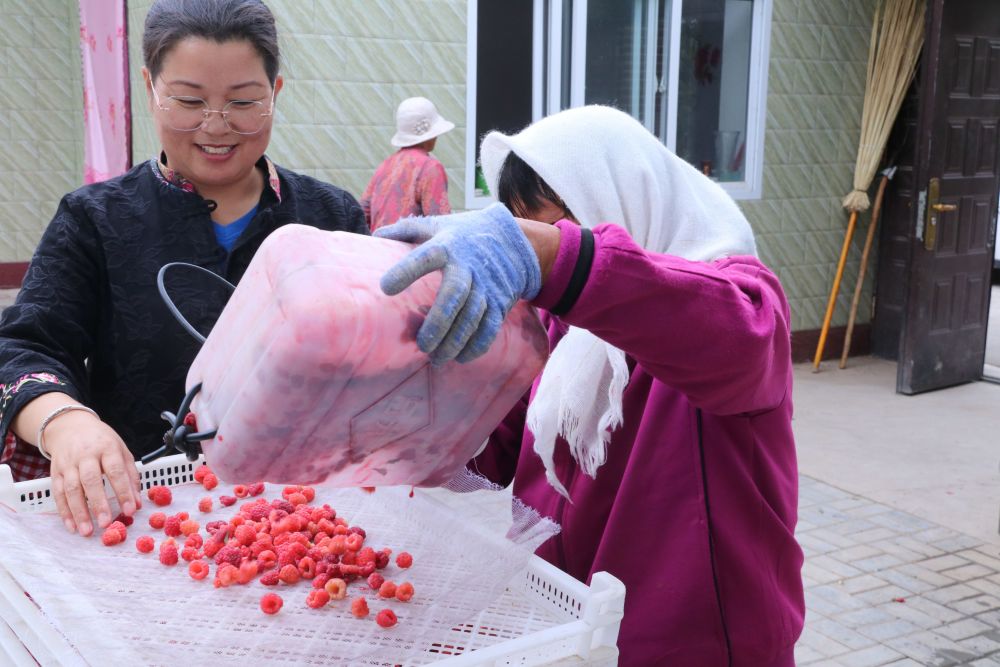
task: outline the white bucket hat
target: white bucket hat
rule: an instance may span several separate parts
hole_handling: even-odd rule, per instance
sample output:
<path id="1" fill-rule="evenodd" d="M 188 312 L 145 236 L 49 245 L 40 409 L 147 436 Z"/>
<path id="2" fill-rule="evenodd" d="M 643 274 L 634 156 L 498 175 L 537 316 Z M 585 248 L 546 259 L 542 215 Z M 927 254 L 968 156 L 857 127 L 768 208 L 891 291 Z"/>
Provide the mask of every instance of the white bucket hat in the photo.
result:
<path id="1" fill-rule="evenodd" d="M 439 136 L 453 129 L 455 125 L 441 116 L 432 102 L 424 97 L 413 97 L 405 100 L 399 105 L 396 114 L 397 133 L 391 139 L 391 145 L 398 147 L 406 147 L 415 145 Z"/>

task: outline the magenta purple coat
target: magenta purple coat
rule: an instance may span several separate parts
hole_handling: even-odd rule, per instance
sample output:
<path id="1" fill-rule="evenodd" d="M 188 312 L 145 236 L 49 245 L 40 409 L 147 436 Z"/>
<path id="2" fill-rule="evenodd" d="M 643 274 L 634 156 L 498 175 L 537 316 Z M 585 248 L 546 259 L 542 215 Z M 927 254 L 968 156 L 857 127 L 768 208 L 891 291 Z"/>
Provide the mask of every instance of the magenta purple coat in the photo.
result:
<path id="1" fill-rule="evenodd" d="M 595 244 L 591 271 L 575 304 L 561 319 L 542 312 L 553 348 L 570 325 L 586 329 L 627 353 L 631 376 L 623 398 L 624 424 L 613 433 L 606 461 L 593 480 L 581 472 L 562 440 L 556 444 L 555 469 L 573 499 L 567 503 L 548 483 L 525 422 L 527 398 L 508 415 L 473 466 L 504 486 L 513 481 L 515 496 L 561 525 L 562 532 L 539 547 L 538 555 L 582 581 L 599 571 L 609 571 L 626 585 L 625 613 L 618 641 L 621 666 L 793 667 L 793 647 L 802 629 L 805 609 L 801 576 L 803 554 L 793 535 L 797 517 L 797 464 L 791 424 L 792 413 L 789 308 L 778 279 L 757 258 L 745 256 L 704 263 L 644 251 L 620 226 L 602 225 L 593 230 Z M 563 297 L 580 253 L 581 230 L 561 220 L 562 241 L 555 264 L 534 304 L 545 312 Z"/>

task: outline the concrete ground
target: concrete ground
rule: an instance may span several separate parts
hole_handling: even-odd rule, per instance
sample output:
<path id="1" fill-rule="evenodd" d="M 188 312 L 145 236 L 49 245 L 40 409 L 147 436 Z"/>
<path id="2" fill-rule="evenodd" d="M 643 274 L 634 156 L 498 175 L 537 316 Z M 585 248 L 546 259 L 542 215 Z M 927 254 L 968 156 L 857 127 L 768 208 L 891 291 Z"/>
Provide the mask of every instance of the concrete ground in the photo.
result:
<path id="1" fill-rule="evenodd" d="M 835 363 L 826 362 L 819 373 L 813 373 L 810 365 L 796 366 L 794 395 L 795 417 L 793 423 L 798 446 L 800 472 L 834 486 L 1000 546 L 1000 384 L 977 382 L 914 396 L 895 394 L 896 363 L 867 357 L 851 358 L 847 370 L 838 370 Z"/>
<path id="2" fill-rule="evenodd" d="M 795 367 L 795 429 L 800 465 L 800 512 L 797 536 L 807 558 L 803 571 L 807 606 L 806 627 L 796 647 L 797 665 L 841 667 L 885 665 L 895 667 L 970 665 L 975 667 L 1000 666 L 1000 460 L 1000 384 L 979 382 L 916 396 L 895 395 L 896 363 L 868 358 L 852 358 L 844 371 L 830 363 L 814 374 L 810 364 Z"/>
<path id="3" fill-rule="evenodd" d="M 991 289 L 991 296 L 989 314 L 989 322 L 987 332 L 987 343 L 984 370 L 984 376 L 1000 380 L 1000 285 L 993 285 Z"/>

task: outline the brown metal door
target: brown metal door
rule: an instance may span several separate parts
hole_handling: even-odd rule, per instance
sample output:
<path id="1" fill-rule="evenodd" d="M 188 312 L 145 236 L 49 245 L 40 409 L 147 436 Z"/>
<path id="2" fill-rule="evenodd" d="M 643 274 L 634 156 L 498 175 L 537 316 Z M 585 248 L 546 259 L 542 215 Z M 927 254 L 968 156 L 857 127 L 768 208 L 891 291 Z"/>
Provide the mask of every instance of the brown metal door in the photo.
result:
<path id="1" fill-rule="evenodd" d="M 927 33 L 922 61 L 921 97 L 918 123 L 914 197 L 910 208 L 915 231 L 911 243 L 910 277 L 903 323 L 896 390 L 909 395 L 981 378 L 984 358 L 994 227 L 997 212 L 1000 99 L 1000 4 L 995 0 L 929 0 Z"/>

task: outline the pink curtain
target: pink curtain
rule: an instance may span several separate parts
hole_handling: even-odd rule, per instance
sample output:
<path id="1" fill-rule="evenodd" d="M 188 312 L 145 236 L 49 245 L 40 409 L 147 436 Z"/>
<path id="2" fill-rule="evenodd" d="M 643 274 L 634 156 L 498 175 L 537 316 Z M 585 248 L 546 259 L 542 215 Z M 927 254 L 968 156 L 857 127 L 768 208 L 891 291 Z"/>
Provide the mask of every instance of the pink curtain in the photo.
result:
<path id="1" fill-rule="evenodd" d="M 80 44 L 83 68 L 83 94 L 85 139 L 84 170 L 85 183 L 98 182 L 124 173 L 130 166 L 130 134 L 129 83 L 125 0 L 79 0 L 80 26 Z"/>

